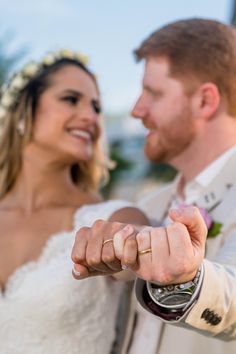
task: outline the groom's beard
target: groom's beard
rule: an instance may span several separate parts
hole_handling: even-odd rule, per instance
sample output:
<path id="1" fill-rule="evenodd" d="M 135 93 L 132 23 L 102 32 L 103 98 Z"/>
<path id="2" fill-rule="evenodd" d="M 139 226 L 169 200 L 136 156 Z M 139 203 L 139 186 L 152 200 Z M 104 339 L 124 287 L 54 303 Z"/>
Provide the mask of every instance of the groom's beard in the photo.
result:
<path id="1" fill-rule="evenodd" d="M 189 109 L 185 109 L 181 114 L 176 115 L 174 119 L 167 123 L 161 126 L 157 126 L 152 128 L 150 134 L 146 137 L 145 141 L 144 150 L 146 155 L 148 159 L 154 162 L 162 162 L 171 163 L 172 160 L 177 157 L 184 152 L 193 141 L 195 136 L 195 125 L 191 115 Z"/>

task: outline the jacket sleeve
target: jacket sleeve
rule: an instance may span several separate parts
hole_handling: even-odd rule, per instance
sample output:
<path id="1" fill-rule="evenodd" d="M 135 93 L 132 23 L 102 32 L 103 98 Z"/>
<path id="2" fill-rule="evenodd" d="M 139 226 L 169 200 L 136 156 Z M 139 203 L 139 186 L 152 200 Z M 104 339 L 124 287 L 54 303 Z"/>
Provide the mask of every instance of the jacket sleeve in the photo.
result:
<path id="1" fill-rule="evenodd" d="M 204 277 L 197 301 L 184 313 L 176 313 L 175 319 L 174 317 L 165 313 L 158 305 L 153 302 L 148 293 L 146 287 L 146 283 L 142 280 L 138 280 L 136 286 L 136 294 L 139 302 L 145 309 L 159 317 L 163 321 L 182 327 L 189 328 L 207 336 L 213 336 L 226 341 L 232 340 L 236 338 L 236 216 L 235 222 L 231 223 L 229 227 L 223 231 L 227 234 L 224 244 L 220 247 L 213 260 L 204 259 Z"/>

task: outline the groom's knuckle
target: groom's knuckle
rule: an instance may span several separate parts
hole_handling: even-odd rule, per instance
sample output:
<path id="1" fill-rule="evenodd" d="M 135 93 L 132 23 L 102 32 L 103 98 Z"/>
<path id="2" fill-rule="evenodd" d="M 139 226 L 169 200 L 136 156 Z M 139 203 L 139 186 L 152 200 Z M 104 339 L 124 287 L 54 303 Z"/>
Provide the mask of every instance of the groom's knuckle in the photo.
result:
<path id="1" fill-rule="evenodd" d="M 174 223 L 167 226 L 167 229 L 169 233 L 172 233 L 179 236 L 185 235 L 188 232 L 186 226 L 181 223 L 177 222 L 174 222 Z"/>
<path id="2" fill-rule="evenodd" d="M 150 229 L 150 233 L 151 237 L 155 238 L 163 236 L 165 232 L 163 228 L 161 227 L 153 227 Z"/>
<path id="3" fill-rule="evenodd" d="M 136 239 L 139 245 L 140 246 L 145 245 L 147 242 L 149 235 L 147 232 L 143 232 L 141 231 L 136 235 Z"/>

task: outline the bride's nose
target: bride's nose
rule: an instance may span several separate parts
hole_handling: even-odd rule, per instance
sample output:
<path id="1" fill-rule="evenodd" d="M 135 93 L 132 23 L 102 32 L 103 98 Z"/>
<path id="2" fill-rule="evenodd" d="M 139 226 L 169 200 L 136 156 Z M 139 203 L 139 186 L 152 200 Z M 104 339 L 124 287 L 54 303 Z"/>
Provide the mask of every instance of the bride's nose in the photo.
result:
<path id="1" fill-rule="evenodd" d="M 88 104 L 84 104 L 82 107 L 78 108 L 77 115 L 78 118 L 82 121 L 84 121 L 92 123 L 96 123 L 98 120 L 99 114 L 96 112 L 92 103 L 86 103 Z"/>

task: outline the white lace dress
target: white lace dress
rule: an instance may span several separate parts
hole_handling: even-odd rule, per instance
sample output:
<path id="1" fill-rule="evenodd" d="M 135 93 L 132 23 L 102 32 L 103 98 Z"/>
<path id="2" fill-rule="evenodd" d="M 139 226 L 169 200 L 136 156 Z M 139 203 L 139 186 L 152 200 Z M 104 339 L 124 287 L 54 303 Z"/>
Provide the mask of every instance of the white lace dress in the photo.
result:
<path id="1" fill-rule="evenodd" d="M 125 201 L 110 201 L 102 203 L 84 206 L 77 210 L 74 217 L 74 229 L 70 232 L 63 232 L 53 235 L 47 243 L 38 261 L 27 263 L 16 270 L 11 276 L 7 284 L 5 292 L 0 295 L 0 354 L 109 354 L 114 337 L 114 327 L 118 301 L 123 283 L 115 281 L 108 277 L 98 277 L 77 281 L 71 276 L 72 262 L 70 256 L 76 230 L 83 226 L 89 226 L 98 218 L 106 219 L 116 210 L 129 205 Z"/>

